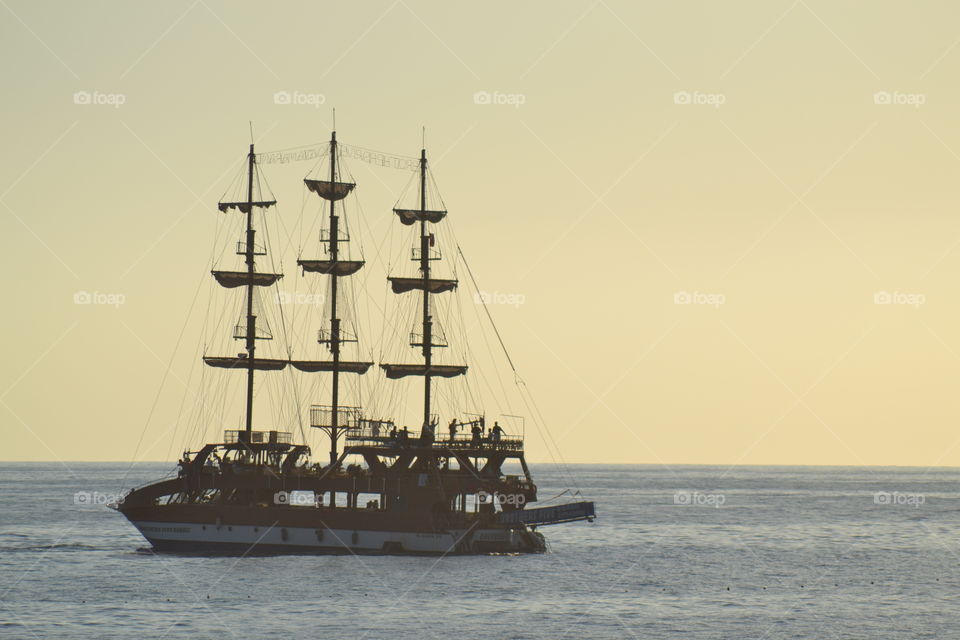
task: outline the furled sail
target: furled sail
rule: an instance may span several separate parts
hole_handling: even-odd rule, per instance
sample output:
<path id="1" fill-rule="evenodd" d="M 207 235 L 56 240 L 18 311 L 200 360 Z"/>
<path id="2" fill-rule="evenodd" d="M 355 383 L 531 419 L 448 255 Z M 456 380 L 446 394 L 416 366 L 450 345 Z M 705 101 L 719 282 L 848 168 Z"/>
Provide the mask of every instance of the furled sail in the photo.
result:
<path id="1" fill-rule="evenodd" d="M 391 283 L 393 292 L 398 294 L 416 290 L 427 291 L 430 293 L 439 293 L 451 291 L 457 287 L 458 281 L 447 279 L 431 279 L 399 277 L 389 277 L 388 279 Z"/>
<path id="2" fill-rule="evenodd" d="M 466 365 L 431 365 L 428 370 L 425 364 L 381 364 L 380 366 L 385 372 L 387 378 L 396 379 L 412 375 L 421 376 L 428 375 L 449 378 L 465 374 L 468 368 Z"/>
<path id="3" fill-rule="evenodd" d="M 250 360 L 246 357 L 204 357 L 203 360 L 208 365 L 214 367 L 246 370 L 250 368 Z M 284 369 L 288 362 L 287 360 L 259 358 L 254 358 L 252 368 L 258 370 L 280 370 Z"/>
<path id="4" fill-rule="evenodd" d="M 304 182 L 311 192 L 317 193 L 321 197 L 329 201 L 337 201 L 342 199 L 348 195 L 355 187 L 355 183 L 335 182 L 319 180 L 305 179 Z"/>
<path id="5" fill-rule="evenodd" d="M 411 225 L 416 222 L 425 220 L 432 223 L 439 223 L 448 213 L 444 210 L 426 211 L 407 209 L 394 209 L 400 220 L 405 225 Z"/>
<path id="6" fill-rule="evenodd" d="M 294 361 L 289 362 L 293 367 L 304 372 L 328 372 L 335 371 L 364 374 L 373 363 L 365 362 L 341 361 L 335 364 L 333 361 Z"/>
<path id="7" fill-rule="evenodd" d="M 330 274 L 338 276 L 348 276 L 353 274 L 360 270 L 364 265 L 364 261 L 358 261 L 340 260 L 336 261 L 324 260 L 298 260 L 297 262 L 302 268 L 304 272 L 312 272 L 324 274 Z"/>
<path id="8" fill-rule="evenodd" d="M 232 288 L 249 285 L 260 286 L 269 286 L 274 284 L 278 279 L 282 277 L 282 274 L 261 273 L 256 272 L 252 273 L 247 272 L 219 271 L 213 270 L 212 274 L 220 285 L 226 288 Z"/>
<path id="9" fill-rule="evenodd" d="M 226 212 L 230 209 L 236 209 L 244 213 L 249 213 L 251 210 L 251 206 L 254 207 L 267 208 L 276 204 L 276 200 L 269 201 L 255 201 L 251 203 L 246 201 L 240 202 L 218 202 L 218 209 L 222 212 Z"/>

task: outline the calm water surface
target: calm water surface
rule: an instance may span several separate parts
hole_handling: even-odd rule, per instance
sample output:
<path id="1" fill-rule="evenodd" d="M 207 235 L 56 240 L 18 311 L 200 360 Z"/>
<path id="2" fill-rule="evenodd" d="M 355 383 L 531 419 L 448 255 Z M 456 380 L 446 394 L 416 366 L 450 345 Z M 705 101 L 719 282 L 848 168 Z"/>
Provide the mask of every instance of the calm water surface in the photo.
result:
<path id="1" fill-rule="evenodd" d="M 597 504 L 598 521 L 543 528 L 551 550 L 543 555 L 441 558 L 324 556 L 213 558 L 155 555 L 122 516 L 98 504 L 75 504 L 77 491 L 94 501 L 169 473 L 171 465 L 141 464 L 129 472 L 126 464 L 4 463 L 0 465 L 0 638 L 449 638 L 931 638 L 960 638 L 960 471 L 949 469 L 867 468 L 570 466 L 565 474 L 550 466 L 532 468 L 544 499 L 574 483 Z"/>

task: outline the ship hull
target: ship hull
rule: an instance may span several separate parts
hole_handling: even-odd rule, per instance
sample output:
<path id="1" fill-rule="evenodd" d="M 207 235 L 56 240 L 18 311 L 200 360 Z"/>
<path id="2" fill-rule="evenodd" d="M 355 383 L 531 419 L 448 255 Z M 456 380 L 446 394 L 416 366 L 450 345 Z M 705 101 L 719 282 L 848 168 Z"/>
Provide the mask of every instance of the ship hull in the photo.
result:
<path id="1" fill-rule="evenodd" d="M 279 519 L 264 525 L 243 524 L 215 519 L 208 523 L 193 521 L 186 522 L 152 519 L 140 519 L 128 516 L 131 522 L 156 551 L 181 553 L 262 555 L 267 554 L 400 554 L 427 555 L 509 553 L 533 553 L 546 551 L 542 535 L 524 528 L 484 528 L 478 527 L 440 531 L 393 530 L 387 529 L 327 527 L 320 520 L 313 526 L 291 526 Z"/>

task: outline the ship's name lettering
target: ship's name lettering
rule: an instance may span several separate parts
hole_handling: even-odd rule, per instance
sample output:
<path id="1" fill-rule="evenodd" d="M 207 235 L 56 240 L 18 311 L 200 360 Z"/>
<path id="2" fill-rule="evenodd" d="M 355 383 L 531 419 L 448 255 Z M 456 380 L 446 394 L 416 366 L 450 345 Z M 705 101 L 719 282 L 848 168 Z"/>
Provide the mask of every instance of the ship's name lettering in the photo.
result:
<path id="1" fill-rule="evenodd" d="M 191 529 L 188 527 L 162 527 L 145 526 L 141 527 L 141 531 L 147 531 L 157 533 L 190 533 Z"/>

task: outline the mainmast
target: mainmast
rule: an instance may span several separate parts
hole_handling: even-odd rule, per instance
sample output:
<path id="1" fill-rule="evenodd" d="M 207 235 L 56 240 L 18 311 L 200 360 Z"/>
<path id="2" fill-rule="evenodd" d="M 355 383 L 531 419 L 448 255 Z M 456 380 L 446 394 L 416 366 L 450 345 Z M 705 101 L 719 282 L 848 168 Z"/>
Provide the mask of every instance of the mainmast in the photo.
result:
<path id="1" fill-rule="evenodd" d="M 353 414 L 340 404 L 340 372 L 364 374 L 373 363 L 342 360 L 341 349 L 344 342 L 356 342 L 356 338 L 344 334 L 338 311 L 339 295 L 338 278 L 355 274 L 364 265 L 363 261 L 341 259 L 340 243 L 350 239 L 341 232 L 341 220 L 337 213 L 335 203 L 348 195 L 356 184 L 339 181 L 337 162 L 337 148 L 336 131 L 331 133 L 329 180 L 304 179 L 307 188 L 329 202 L 329 237 L 325 248 L 330 260 L 297 260 L 304 272 L 311 272 L 329 275 L 330 281 L 330 319 L 329 330 L 321 329 L 318 342 L 327 346 L 332 356 L 332 361 L 291 361 L 294 367 L 307 372 L 332 372 L 331 402 L 329 406 L 316 407 L 318 414 L 310 420 L 312 425 L 326 431 L 330 438 L 330 461 L 333 466 L 339 458 L 338 443 L 340 435 L 350 426 L 349 419 Z"/>
<path id="2" fill-rule="evenodd" d="M 340 331 L 340 320 L 337 313 L 338 295 L 338 276 L 334 273 L 330 273 L 331 309 L 329 346 L 333 359 L 331 411 L 331 419 L 329 431 L 331 446 L 330 454 L 331 464 L 336 463 L 337 453 L 337 443 L 340 432 L 339 425 L 339 381 L 340 349 L 341 340 Z M 335 201 L 331 199 L 329 203 L 330 215 L 330 225 L 329 252 L 332 260 L 335 264 L 339 258 L 339 241 L 338 218 L 335 212 Z M 336 183 L 336 168 L 337 150 L 336 131 L 332 131 L 330 146 L 330 183 Z"/>
<path id="3" fill-rule="evenodd" d="M 419 166 L 419 209 L 394 209 L 402 224 L 409 225 L 419 222 L 419 256 L 414 249 L 414 259 L 419 261 L 420 278 L 389 277 L 393 292 L 399 294 L 417 290 L 422 292 L 422 307 L 421 332 L 419 336 L 411 336 L 411 347 L 420 347 L 423 358 L 423 365 L 405 364 L 380 364 L 389 379 L 396 379 L 412 375 L 424 376 L 424 400 L 421 439 L 432 442 L 435 438 L 431 401 L 431 385 L 433 376 L 452 377 L 465 374 L 468 368 L 464 365 L 437 365 L 433 363 L 433 347 L 446 347 L 443 342 L 435 343 L 430 301 L 430 295 L 454 290 L 457 285 L 457 280 L 431 278 L 430 261 L 440 259 L 439 253 L 431 256 L 431 250 L 435 243 L 434 234 L 428 232 L 427 223 L 438 224 L 446 215 L 446 210 L 431 210 L 427 208 L 427 164 L 426 151 L 422 148 Z"/>

